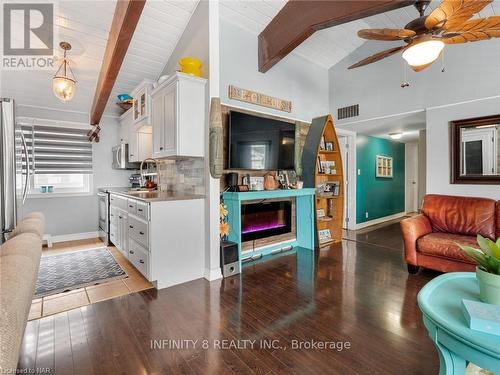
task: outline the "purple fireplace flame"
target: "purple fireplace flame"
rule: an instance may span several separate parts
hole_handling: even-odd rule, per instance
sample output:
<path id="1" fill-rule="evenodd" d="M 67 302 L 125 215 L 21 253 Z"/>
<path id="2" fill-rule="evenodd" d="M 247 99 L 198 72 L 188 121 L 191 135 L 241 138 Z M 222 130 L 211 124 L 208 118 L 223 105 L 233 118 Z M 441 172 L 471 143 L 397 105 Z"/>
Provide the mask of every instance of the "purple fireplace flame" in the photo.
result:
<path id="1" fill-rule="evenodd" d="M 270 224 L 261 224 L 253 225 L 246 227 L 242 229 L 242 234 L 246 234 L 251 233 L 268 230 L 281 228 L 286 227 L 286 224 L 276 223 L 272 223 Z"/>

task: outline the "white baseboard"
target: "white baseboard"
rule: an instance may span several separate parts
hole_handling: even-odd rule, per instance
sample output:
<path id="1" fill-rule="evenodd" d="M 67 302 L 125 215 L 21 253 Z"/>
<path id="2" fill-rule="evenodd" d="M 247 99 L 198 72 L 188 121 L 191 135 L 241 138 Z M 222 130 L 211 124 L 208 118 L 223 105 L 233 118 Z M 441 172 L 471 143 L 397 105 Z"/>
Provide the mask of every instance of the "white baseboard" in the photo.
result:
<path id="1" fill-rule="evenodd" d="M 210 270 L 211 269 L 205 269 L 204 274 L 204 278 L 209 281 L 213 281 L 219 279 L 223 278 L 222 277 L 221 269 L 219 268 L 218 268 Z"/>
<path id="2" fill-rule="evenodd" d="M 87 239 L 98 238 L 99 236 L 99 232 L 97 231 L 92 231 L 94 232 L 89 232 L 77 233 L 61 235 L 51 235 L 52 242 L 55 243 L 60 242 L 71 241 Z"/>
<path id="3" fill-rule="evenodd" d="M 384 223 L 384 222 L 404 217 L 406 214 L 406 212 L 402 212 L 398 213 L 380 218 L 357 224 L 356 224 L 355 228 L 356 230 L 368 227 L 374 225 Z"/>

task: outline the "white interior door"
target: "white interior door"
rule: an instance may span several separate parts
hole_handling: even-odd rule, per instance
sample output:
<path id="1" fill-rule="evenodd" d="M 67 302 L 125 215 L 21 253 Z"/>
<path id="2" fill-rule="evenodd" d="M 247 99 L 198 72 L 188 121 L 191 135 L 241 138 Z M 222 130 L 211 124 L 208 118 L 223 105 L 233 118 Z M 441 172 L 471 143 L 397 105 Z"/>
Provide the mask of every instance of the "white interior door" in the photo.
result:
<path id="1" fill-rule="evenodd" d="M 406 179 L 405 200 L 406 212 L 418 212 L 418 143 L 409 143 L 405 145 L 405 173 Z"/>

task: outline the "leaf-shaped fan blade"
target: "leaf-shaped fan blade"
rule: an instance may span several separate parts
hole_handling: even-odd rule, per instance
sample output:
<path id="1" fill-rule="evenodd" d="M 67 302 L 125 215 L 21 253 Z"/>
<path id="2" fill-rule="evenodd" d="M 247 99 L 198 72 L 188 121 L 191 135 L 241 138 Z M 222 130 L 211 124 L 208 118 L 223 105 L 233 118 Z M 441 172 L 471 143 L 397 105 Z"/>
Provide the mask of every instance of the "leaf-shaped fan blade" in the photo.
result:
<path id="1" fill-rule="evenodd" d="M 383 59 L 392 55 L 406 48 L 406 46 L 399 46 L 401 47 L 397 47 L 385 50 L 371 56 L 362 60 L 355 64 L 351 65 L 348 69 L 351 69 L 363 66 Z"/>
<path id="2" fill-rule="evenodd" d="M 455 44 L 478 41 L 485 40 L 492 38 L 500 38 L 500 16 L 492 16 L 490 17 L 470 20 L 462 24 L 459 28 L 455 28 L 449 33 L 444 33 L 442 36 L 442 41 L 447 44 Z"/>
<path id="3" fill-rule="evenodd" d="M 437 29 L 441 28 L 448 30 L 459 26 L 471 18 L 475 14 L 482 10 L 486 5 L 490 4 L 493 0 L 443 0 L 439 6 L 426 17 L 425 26 L 428 29 Z"/>
<path id="4" fill-rule="evenodd" d="M 385 28 L 383 29 L 363 29 L 358 31 L 358 36 L 361 38 L 371 40 L 391 41 L 402 40 L 413 36 L 417 34 L 413 30 L 403 29 L 393 29 Z"/>

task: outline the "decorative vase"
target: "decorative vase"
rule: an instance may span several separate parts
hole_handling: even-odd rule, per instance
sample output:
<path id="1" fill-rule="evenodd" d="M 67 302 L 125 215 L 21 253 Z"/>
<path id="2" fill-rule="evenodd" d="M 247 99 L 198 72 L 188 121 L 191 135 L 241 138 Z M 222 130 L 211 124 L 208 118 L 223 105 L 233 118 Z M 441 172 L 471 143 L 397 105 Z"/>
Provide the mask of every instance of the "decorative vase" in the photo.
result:
<path id="1" fill-rule="evenodd" d="M 201 66 L 202 64 L 200 60 L 196 58 L 192 57 L 183 57 L 185 58 L 181 58 L 178 62 L 181 68 L 181 72 L 195 76 L 200 77 L 201 77 Z"/>
<path id="2" fill-rule="evenodd" d="M 480 298 L 483 302 L 496 305 L 500 305 L 500 275 L 497 275 L 484 271 L 478 267 L 476 267 L 476 277 L 479 285 L 480 293 Z"/>

